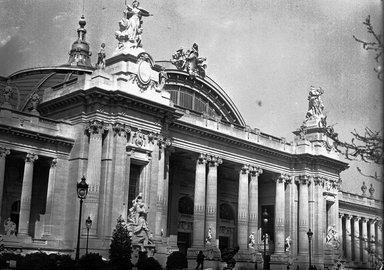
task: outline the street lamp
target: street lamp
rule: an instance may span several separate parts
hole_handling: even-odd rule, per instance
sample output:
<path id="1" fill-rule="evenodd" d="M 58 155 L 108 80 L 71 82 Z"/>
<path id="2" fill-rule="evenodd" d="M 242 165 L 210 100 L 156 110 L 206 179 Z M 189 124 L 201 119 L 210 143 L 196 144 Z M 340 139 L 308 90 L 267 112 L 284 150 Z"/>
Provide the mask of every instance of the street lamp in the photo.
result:
<path id="1" fill-rule="evenodd" d="M 268 224 L 269 214 L 267 213 L 267 209 L 264 209 L 264 211 L 262 215 L 263 221 L 263 226 L 264 232 L 263 232 L 264 250 L 264 257 L 263 255 L 264 264 L 263 269 L 265 270 L 267 269 L 266 256 L 266 238 L 267 234 L 266 232 L 266 228 Z"/>
<path id="2" fill-rule="evenodd" d="M 309 270 L 313 269 L 312 268 L 311 261 L 311 242 L 313 234 L 313 233 L 309 227 L 309 229 L 307 233 L 309 244 Z"/>
<path id="3" fill-rule="evenodd" d="M 79 221 L 78 226 L 78 232 L 77 243 L 75 260 L 77 261 L 79 260 L 79 256 L 80 238 L 81 223 L 82 211 L 82 207 L 83 201 L 86 197 L 88 192 L 88 184 L 86 183 L 86 179 L 84 176 L 80 179 L 82 180 L 78 183 L 77 184 L 77 193 L 78 197 L 80 200 Z"/>
<path id="4" fill-rule="evenodd" d="M 89 215 L 86 221 L 85 220 L 87 230 L 87 234 L 86 249 L 86 254 L 88 254 L 88 243 L 89 235 L 89 231 L 92 226 L 92 221 Z"/>

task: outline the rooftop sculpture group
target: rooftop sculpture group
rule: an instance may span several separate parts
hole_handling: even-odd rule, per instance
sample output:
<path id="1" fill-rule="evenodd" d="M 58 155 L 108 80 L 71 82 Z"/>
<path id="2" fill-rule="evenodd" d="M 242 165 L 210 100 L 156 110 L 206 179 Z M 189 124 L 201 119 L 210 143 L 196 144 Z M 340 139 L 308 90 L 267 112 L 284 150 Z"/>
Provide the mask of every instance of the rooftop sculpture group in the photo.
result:
<path id="1" fill-rule="evenodd" d="M 199 57 L 198 48 L 198 44 L 194 43 L 191 49 L 186 51 L 185 52 L 182 48 L 176 51 L 172 56 L 171 63 L 175 65 L 177 69 L 181 70 L 185 70 L 189 73 L 190 77 L 194 77 L 197 75 L 202 76 L 200 77 L 205 77 L 205 70 L 207 66 L 204 62 L 207 58 Z"/>
<path id="2" fill-rule="evenodd" d="M 152 15 L 144 9 L 140 7 L 140 3 L 137 1 L 133 1 L 132 6 L 127 5 L 127 9 L 123 12 L 123 18 L 119 22 L 119 30 L 115 32 L 116 39 L 118 40 L 118 49 L 129 48 L 137 48 L 142 47 L 141 40 L 141 36 L 143 31 L 142 26 L 143 22 L 141 17 L 147 17 Z"/>

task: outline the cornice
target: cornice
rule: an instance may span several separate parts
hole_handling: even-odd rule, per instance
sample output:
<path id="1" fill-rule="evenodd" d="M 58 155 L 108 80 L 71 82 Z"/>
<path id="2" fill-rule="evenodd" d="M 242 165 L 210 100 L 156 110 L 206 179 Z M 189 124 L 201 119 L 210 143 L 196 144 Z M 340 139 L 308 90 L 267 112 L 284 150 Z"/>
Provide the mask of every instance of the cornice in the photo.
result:
<path id="1" fill-rule="evenodd" d="M 61 145 L 69 147 L 73 146 L 75 141 L 71 139 L 69 139 L 65 137 L 49 135 L 50 134 L 41 134 L 41 133 L 25 129 L 21 129 L 19 128 L 2 125 L 0 123 L 0 133 L 6 133 L 17 136 L 35 140 L 40 141 L 46 142 L 55 145 Z"/>

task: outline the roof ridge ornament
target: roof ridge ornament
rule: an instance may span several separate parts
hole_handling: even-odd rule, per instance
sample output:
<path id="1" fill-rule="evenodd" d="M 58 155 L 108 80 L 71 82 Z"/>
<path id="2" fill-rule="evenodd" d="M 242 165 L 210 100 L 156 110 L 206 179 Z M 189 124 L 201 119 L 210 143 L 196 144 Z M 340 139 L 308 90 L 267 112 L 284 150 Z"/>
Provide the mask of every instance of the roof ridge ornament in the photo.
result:
<path id="1" fill-rule="evenodd" d="M 78 36 L 77 40 L 72 44 L 72 47 L 69 53 L 69 59 L 66 65 L 75 66 L 84 66 L 93 68 L 91 62 L 90 56 L 92 55 L 89 44 L 86 40 L 86 29 L 84 28 L 86 24 L 85 16 L 83 15 L 82 15 L 79 21 L 79 26 L 80 26 L 77 30 Z"/>
<path id="2" fill-rule="evenodd" d="M 189 75 L 192 78 L 196 77 L 196 75 L 203 77 L 205 77 L 206 73 L 205 70 L 207 67 L 207 65 L 203 63 L 206 61 L 206 57 L 199 57 L 198 48 L 197 42 L 192 45 L 192 48 L 186 51 L 185 50 L 181 48 L 176 51 L 172 56 L 171 63 L 176 66 L 177 69 L 181 70 L 185 70 Z"/>

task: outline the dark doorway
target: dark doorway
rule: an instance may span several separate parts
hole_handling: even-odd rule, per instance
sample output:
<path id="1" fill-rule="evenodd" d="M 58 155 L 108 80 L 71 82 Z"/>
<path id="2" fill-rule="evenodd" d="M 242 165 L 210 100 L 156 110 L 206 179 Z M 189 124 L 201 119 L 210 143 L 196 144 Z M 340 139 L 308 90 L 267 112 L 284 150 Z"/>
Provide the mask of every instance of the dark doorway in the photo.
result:
<path id="1" fill-rule="evenodd" d="M 221 236 L 219 236 L 219 248 L 222 252 L 223 249 L 228 249 L 229 247 L 229 237 Z"/>
<path id="2" fill-rule="evenodd" d="M 187 250 L 190 246 L 191 248 L 191 234 L 189 233 L 182 232 L 178 232 L 177 237 L 178 235 L 177 241 L 177 245 L 179 249 L 179 251 L 187 255 Z"/>

